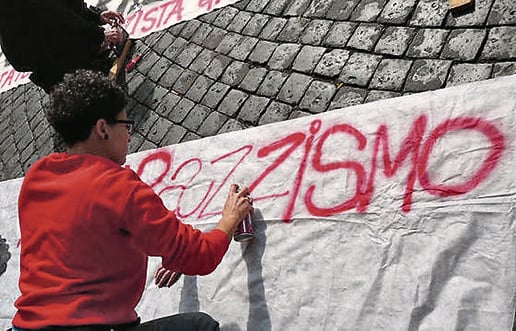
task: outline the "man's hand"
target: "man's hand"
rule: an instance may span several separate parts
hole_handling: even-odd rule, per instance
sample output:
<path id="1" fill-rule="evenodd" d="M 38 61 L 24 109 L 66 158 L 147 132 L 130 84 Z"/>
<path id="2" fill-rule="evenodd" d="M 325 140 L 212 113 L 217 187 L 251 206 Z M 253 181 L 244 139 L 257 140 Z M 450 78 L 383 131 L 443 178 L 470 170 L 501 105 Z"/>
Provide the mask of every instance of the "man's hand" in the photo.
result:
<path id="1" fill-rule="evenodd" d="M 253 209 L 252 204 L 252 199 L 249 195 L 249 191 L 248 187 L 243 187 L 239 190 L 239 186 L 235 184 L 231 184 L 228 196 L 223 208 L 222 217 L 216 227 L 226 233 L 230 239 L 233 235 L 233 233 L 238 225 L 247 214 Z"/>
<path id="2" fill-rule="evenodd" d="M 117 12 L 111 11 L 105 11 L 100 14 L 100 20 L 104 23 L 110 23 L 111 25 L 116 24 L 120 24 L 120 25 L 125 23 L 125 20 L 122 14 Z"/>
<path id="3" fill-rule="evenodd" d="M 175 283 L 178 281 L 182 274 L 181 272 L 168 270 L 161 266 L 156 273 L 155 278 L 155 283 L 159 288 L 166 287 L 170 287 Z"/>
<path id="4" fill-rule="evenodd" d="M 101 46 L 101 51 L 102 51 L 108 48 L 112 45 L 116 45 L 120 44 L 123 38 L 122 32 L 116 28 L 114 27 L 108 26 L 108 27 L 104 29 L 104 40 Z"/>

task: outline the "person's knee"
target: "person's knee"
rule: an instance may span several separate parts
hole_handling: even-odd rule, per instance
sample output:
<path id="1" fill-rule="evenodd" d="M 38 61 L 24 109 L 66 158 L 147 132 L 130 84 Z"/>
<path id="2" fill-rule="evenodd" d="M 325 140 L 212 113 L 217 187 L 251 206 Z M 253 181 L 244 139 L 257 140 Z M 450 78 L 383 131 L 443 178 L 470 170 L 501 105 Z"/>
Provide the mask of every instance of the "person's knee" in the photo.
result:
<path id="1" fill-rule="evenodd" d="M 219 323 L 206 313 L 202 312 L 194 312 L 196 313 L 191 313 L 192 315 L 192 319 L 195 326 L 199 330 L 204 330 L 215 331 L 219 330 Z"/>

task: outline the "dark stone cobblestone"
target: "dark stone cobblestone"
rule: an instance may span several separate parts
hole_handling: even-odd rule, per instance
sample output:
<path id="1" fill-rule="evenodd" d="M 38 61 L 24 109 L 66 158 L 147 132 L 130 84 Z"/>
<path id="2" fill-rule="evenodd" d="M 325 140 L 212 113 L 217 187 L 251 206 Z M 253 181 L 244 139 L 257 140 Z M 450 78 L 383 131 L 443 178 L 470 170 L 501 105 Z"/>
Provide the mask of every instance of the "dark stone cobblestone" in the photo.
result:
<path id="1" fill-rule="evenodd" d="M 234 116 L 239 111 L 242 104 L 246 101 L 249 96 L 250 95 L 246 93 L 238 90 L 231 90 L 226 96 L 220 105 L 218 109 L 220 112 L 229 116 Z"/>
<path id="2" fill-rule="evenodd" d="M 453 59 L 466 61 L 470 61 L 476 58 L 476 57 L 481 45 L 485 39 L 486 34 L 484 30 L 478 29 L 459 29 L 451 32 L 448 38 L 448 40 L 443 50 L 442 58 L 447 59 Z"/>
<path id="3" fill-rule="evenodd" d="M 357 26 L 357 23 L 345 22 L 335 22 L 332 26 L 325 38 L 323 45 L 331 47 L 345 47 L 353 32 Z"/>
<path id="4" fill-rule="evenodd" d="M 249 69 L 249 70 L 239 86 L 242 89 L 248 92 L 255 92 L 258 88 L 265 77 L 267 73 L 267 69 L 262 67 L 256 67 Z"/>
<path id="5" fill-rule="evenodd" d="M 137 121 L 137 127 L 129 146 L 131 153 L 260 125 L 269 124 L 344 107 L 503 76 L 516 74 L 516 13 L 513 0 L 476 0 L 470 11 L 450 11 L 449 0 L 244 0 L 137 40 L 133 52 L 143 56 L 133 72 L 127 74 L 128 115 Z M 62 150 L 63 146 L 46 120 L 43 109 L 49 97 L 41 90 L 30 83 L 0 94 L 0 180 L 20 177 L 39 158 L 55 150 Z"/>
<path id="6" fill-rule="evenodd" d="M 384 7 L 378 19 L 378 23 L 395 24 L 399 25 L 406 23 L 417 2 L 416 0 L 390 0 Z"/>
<path id="7" fill-rule="evenodd" d="M 412 38 L 414 33 L 414 28 L 398 27 L 387 27 L 376 45 L 375 50 L 376 53 L 396 56 L 400 56 L 404 54 L 407 49 Z"/>
<path id="8" fill-rule="evenodd" d="M 330 77 L 335 77 L 339 75 L 350 55 L 349 51 L 339 49 L 335 49 L 324 55 L 321 60 L 316 67 L 314 72 L 319 75 Z"/>
<path id="9" fill-rule="evenodd" d="M 250 123 L 253 125 L 257 125 L 259 119 L 261 115 L 265 110 L 270 100 L 269 98 L 251 95 L 244 103 L 241 108 L 240 112 L 238 114 L 237 119 L 238 119 L 246 123 Z"/>
<path id="10" fill-rule="evenodd" d="M 381 35 L 382 30 L 382 26 L 378 24 L 370 23 L 364 23 L 360 24 L 354 32 L 348 43 L 348 47 L 355 48 L 361 50 L 368 51 L 372 50 Z"/>
<path id="11" fill-rule="evenodd" d="M 351 16 L 351 20 L 365 22 L 371 22 L 375 21 L 378 16 L 383 8 L 383 7 L 387 1 L 385 0 L 362 0 L 354 10 Z"/>
<path id="12" fill-rule="evenodd" d="M 293 64 L 292 68 L 297 71 L 300 71 L 304 73 L 311 73 L 319 62 L 326 51 L 326 48 L 321 47 L 317 47 L 306 45 L 301 49 L 296 58 Z"/>
<path id="13" fill-rule="evenodd" d="M 381 89 L 398 91 L 402 89 L 406 77 L 409 71 L 413 61 L 408 60 L 390 59 L 383 59 L 380 63 L 374 75 L 370 86 L 376 89 Z"/>

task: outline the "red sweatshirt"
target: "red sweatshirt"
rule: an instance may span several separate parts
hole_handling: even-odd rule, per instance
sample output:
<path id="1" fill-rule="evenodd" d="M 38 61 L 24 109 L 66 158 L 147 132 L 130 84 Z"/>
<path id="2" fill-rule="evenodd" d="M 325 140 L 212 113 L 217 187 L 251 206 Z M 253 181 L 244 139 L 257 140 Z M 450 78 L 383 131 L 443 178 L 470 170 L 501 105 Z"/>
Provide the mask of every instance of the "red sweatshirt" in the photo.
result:
<path id="1" fill-rule="evenodd" d="M 138 317 L 134 309 L 143 294 L 146 276 L 147 256 L 162 256 L 164 267 L 181 271 L 190 275 L 198 274 L 203 275 L 212 272 L 221 261 L 228 248 L 230 240 L 224 232 L 219 229 L 204 233 L 180 222 L 171 211 L 165 208 L 161 200 L 150 187 L 141 181 L 133 171 L 125 169 L 108 159 L 88 154 L 74 155 L 54 153 L 36 162 L 27 173 L 22 186 L 18 203 L 21 234 L 21 271 L 19 283 L 21 294 L 15 304 L 18 310 L 12 324 L 18 328 L 33 329 L 49 326 L 64 326 L 98 324 L 120 324 L 134 321 Z"/>

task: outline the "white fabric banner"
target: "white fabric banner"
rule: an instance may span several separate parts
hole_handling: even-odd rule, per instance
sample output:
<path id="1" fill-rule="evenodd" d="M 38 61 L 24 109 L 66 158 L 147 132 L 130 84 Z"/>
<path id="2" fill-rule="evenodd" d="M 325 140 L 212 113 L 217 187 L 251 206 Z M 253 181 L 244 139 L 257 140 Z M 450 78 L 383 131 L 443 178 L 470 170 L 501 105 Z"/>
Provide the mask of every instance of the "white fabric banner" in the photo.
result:
<path id="1" fill-rule="evenodd" d="M 218 8 L 237 2 L 238 0 L 196 0 L 192 1 L 182 0 L 112 0 L 108 1 L 90 0 L 84 0 L 87 4 L 117 11 L 123 13 L 126 19 L 125 29 L 129 32 L 131 38 L 141 38 L 154 32 L 162 30 L 182 21 L 189 20 Z M 29 82 L 29 78 L 30 73 L 22 73 L 18 72 L 10 65 L 0 49 L 0 93 L 15 87 Z"/>
<path id="2" fill-rule="evenodd" d="M 515 197 L 516 185 L 516 75 L 446 89 L 376 102 L 212 137 L 130 155 L 127 164 L 155 189 L 167 206 L 187 222 L 204 229 L 213 228 L 217 221 L 230 184 L 234 182 L 250 186 L 254 200 L 255 240 L 242 244 L 233 242 L 227 255 L 214 273 L 203 277 L 184 277 L 170 289 L 158 289 L 153 283 L 153 276 L 161 260 L 150 259 L 147 288 L 137 310 L 144 320 L 185 311 L 205 311 L 221 322 L 223 330 L 511 330 L 515 307 L 516 283 Z M 5 273 L 0 276 L 2 301 L 0 311 L 4 328 L 14 313 L 12 303 L 18 295 L 17 284 L 19 257 L 16 201 L 21 179 L 1 183 L 0 201 L 2 205 L 1 234 L 7 241 L 11 255 Z"/>

